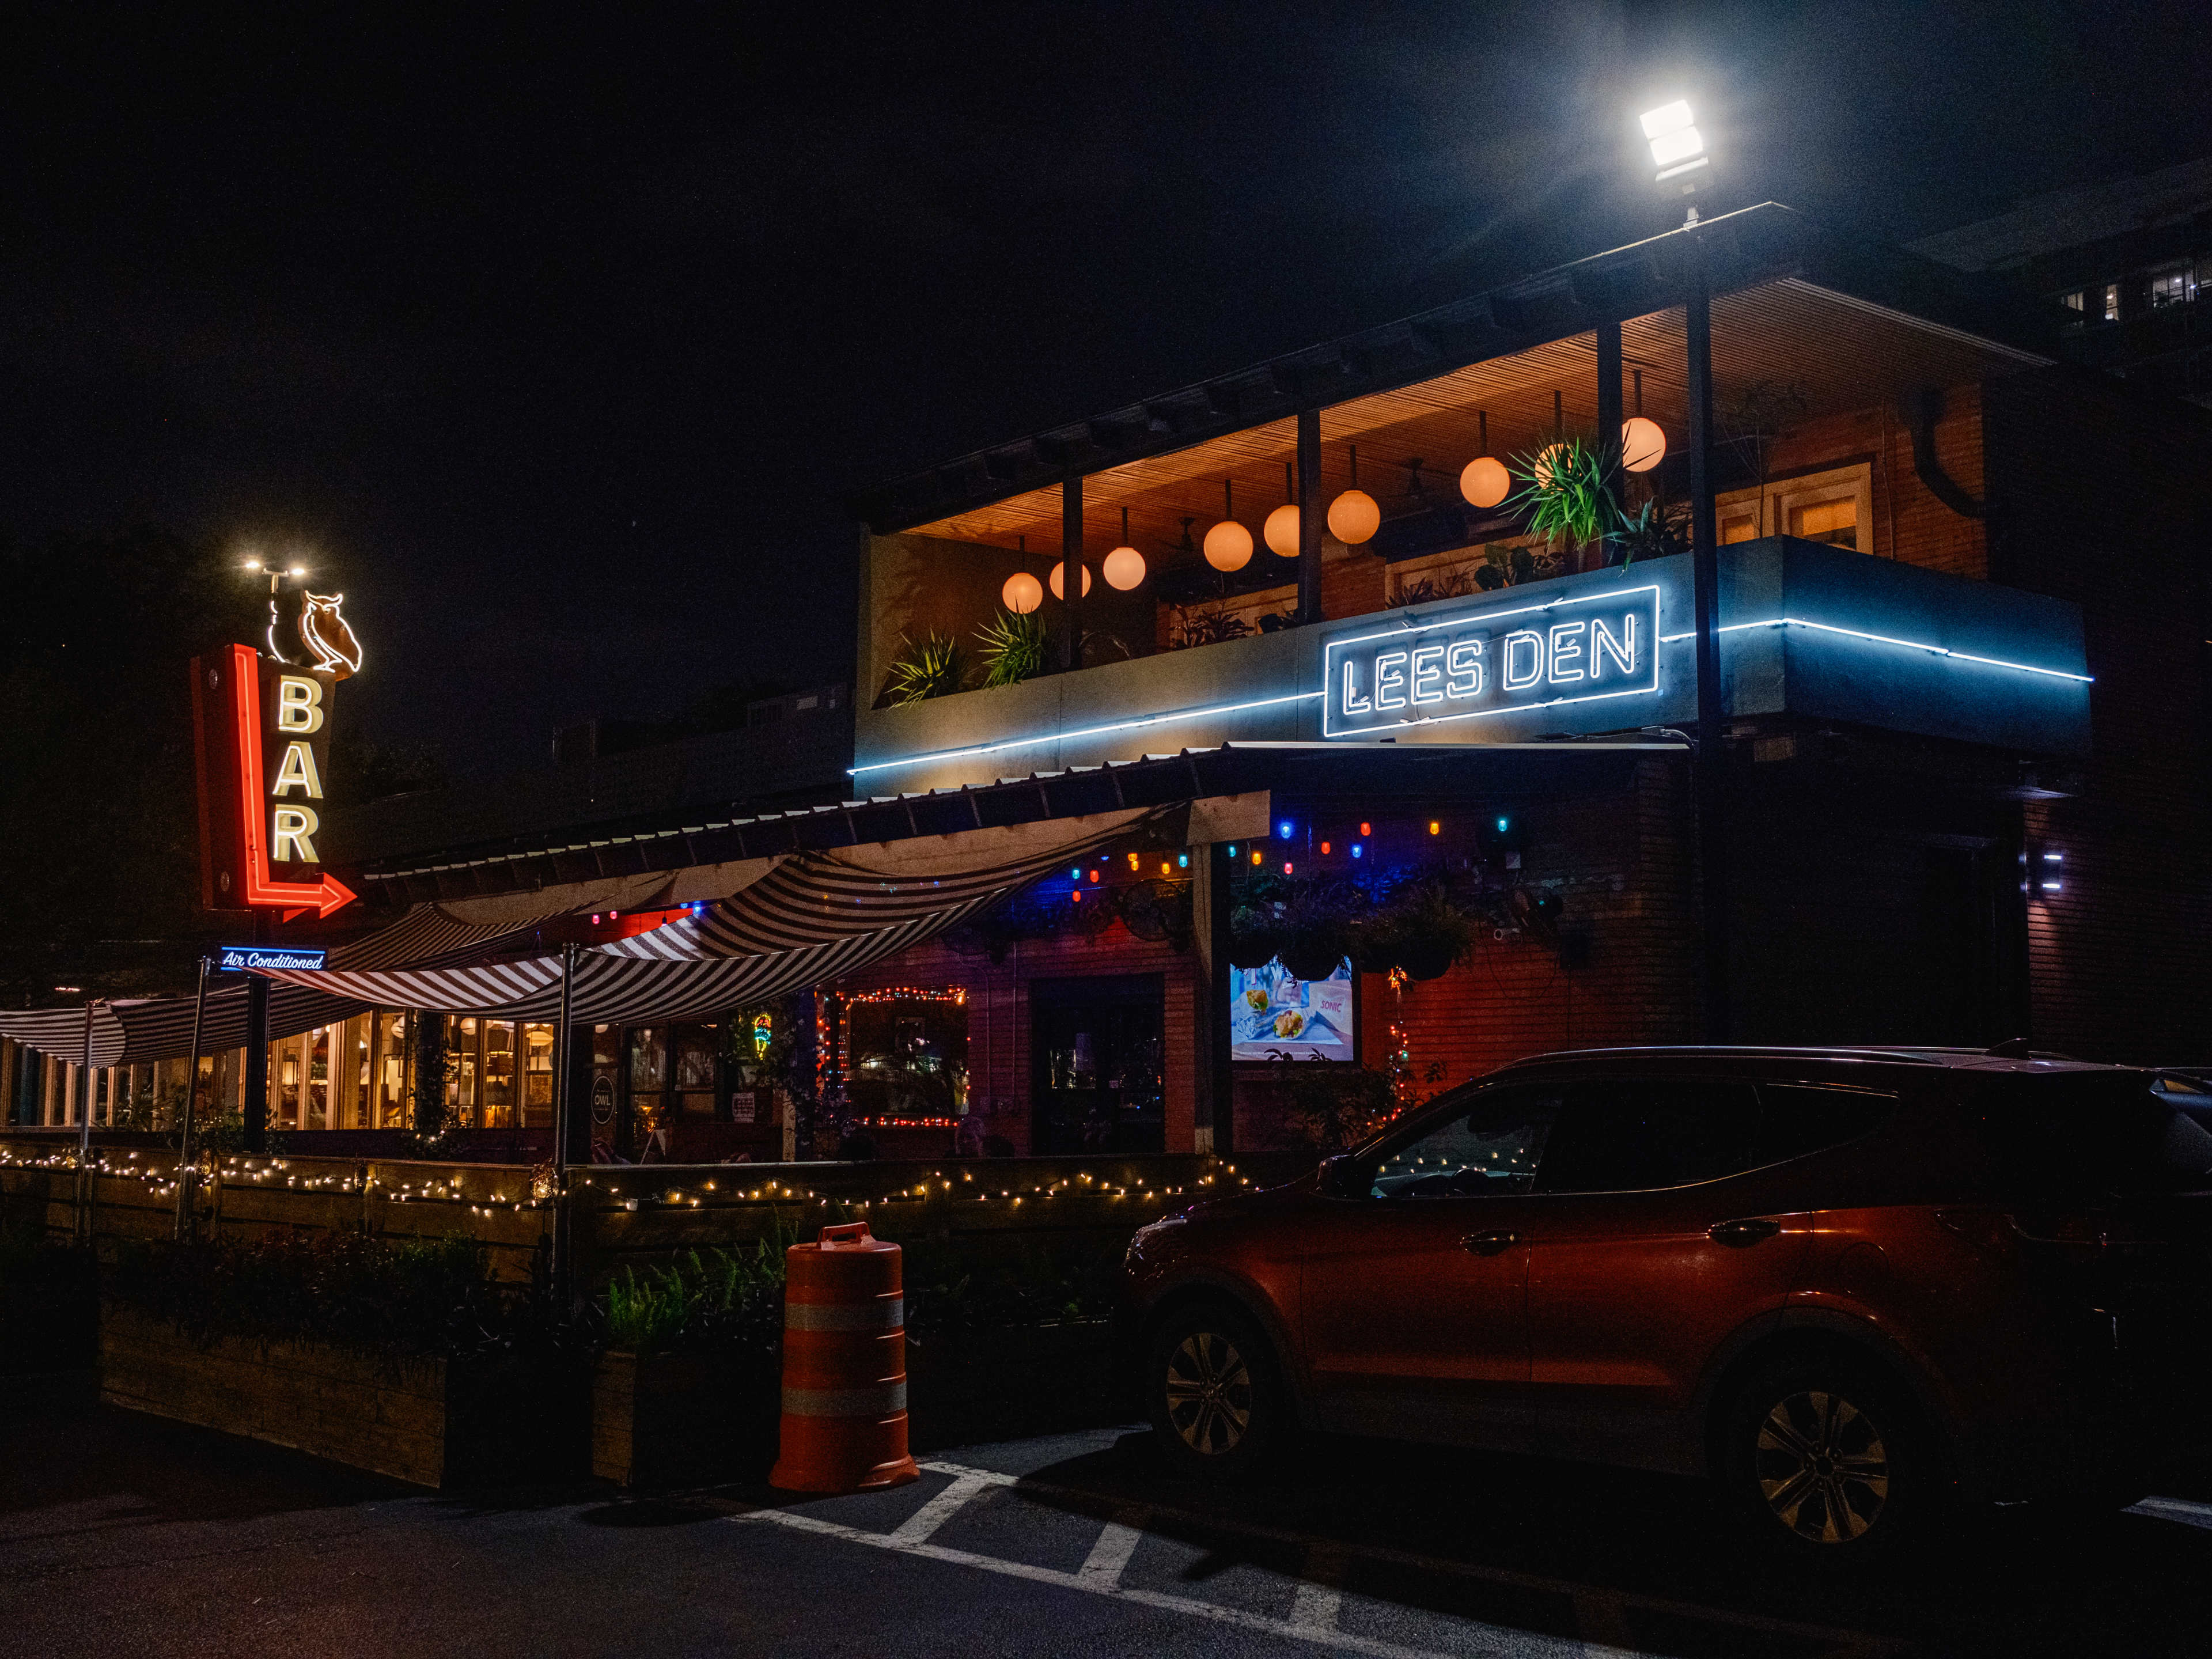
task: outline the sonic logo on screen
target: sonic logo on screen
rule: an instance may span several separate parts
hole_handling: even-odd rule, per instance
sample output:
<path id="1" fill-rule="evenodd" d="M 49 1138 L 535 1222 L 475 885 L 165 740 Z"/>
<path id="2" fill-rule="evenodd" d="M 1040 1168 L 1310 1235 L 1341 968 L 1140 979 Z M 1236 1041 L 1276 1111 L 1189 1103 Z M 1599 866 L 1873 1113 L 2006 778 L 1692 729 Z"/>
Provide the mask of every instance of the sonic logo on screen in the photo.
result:
<path id="1" fill-rule="evenodd" d="M 1350 738 L 1451 722 L 1473 722 L 1558 707 L 1650 696 L 1658 692 L 1659 587 L 1652 583 L 1530 602 L 1504 592 L 1441 614 L 1331 640 L 1324 646 L 1324 736 Z M 1624 713 L 1621 726 L 1639 723 Z"/>

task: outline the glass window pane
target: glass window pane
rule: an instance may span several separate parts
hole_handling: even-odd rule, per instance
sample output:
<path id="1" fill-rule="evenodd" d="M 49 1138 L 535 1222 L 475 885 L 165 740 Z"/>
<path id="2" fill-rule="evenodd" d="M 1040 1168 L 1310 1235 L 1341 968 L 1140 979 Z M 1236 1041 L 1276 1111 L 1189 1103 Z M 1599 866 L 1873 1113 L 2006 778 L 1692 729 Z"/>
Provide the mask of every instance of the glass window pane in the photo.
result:
<path id="1" fill-rule="evenodd" d="M 666 1085 L 666 1027 L 635 1029 L 630 1034 L 631 1054 L 631 1086 L 633 1093 L 658 1092 Z"/>
<path id="2" fill-rule="evenodd" d="M 1479 1196 L 1528 1189 L 1561 1103 L 1559 1091 L 1545 1088 L 1498 1088 L 1480 1091 L 1467 1106 L 1412 1140 L 1385 1153 L 1372 1176 L 1370 1192 L 1377 1198 L 1404 1199 Z"/>
<path id="3" fill-rule="evenodd" d="M 1749 1167 L 1759 1121 L 1757 1091 L 1748 1083 L 1622 1079 L 1578 1084 L 1544 1154 L 1539 1185 L 1548 1192 L 1649 1191 L 1719 1178 Z"/>
<path id="4" fill-rule="evenodd" d="M 1801 506 L 1791 508 L 1790 535 L 1846 549 L 1856 550 L 1856 497 L 1848 497 Z"/>
<path id="5" fill-rule="evenodd" d="M 489 1020 L 485 1022 L 483 1089 L 483 1113 L 481 1121 L 485 1127 L 513 1127 L 515 1096 L 515 1028 L 513 1021 Z"/>

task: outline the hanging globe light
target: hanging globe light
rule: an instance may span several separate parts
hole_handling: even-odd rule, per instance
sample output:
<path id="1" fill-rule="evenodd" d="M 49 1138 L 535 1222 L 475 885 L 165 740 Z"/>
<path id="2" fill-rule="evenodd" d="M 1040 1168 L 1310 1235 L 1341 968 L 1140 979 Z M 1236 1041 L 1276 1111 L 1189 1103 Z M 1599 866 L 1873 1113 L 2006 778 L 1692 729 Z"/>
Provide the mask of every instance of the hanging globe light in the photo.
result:
<path id="1" fill-rule="evenodd" d="M 1146 572 L 1146 562 L 1140 553 L 1132 546 L 1123 545 L 1110 551 L 1103 562 L 1103 572 L 1109 586 L 1119 591 L 1127 591 L 1134 588 L 1144 580 Z"/>
<path id="2" fill-rule="evenodd" d="M 1255 545 L 1250 532 L 1233 518 L 1233 481 L 1224 479 L 1224 519 L 1212 527 L 1204 538 L 1203 554 L 1207 562 L 1218 570 L 1227 574 L 1243 568 L 1251 558 Z"/>
<path id="3" fill-rule="evenodd" d="M 1667 446 L 1664 432 L 1656 422 L 1639 415 L 1630 418 L 1621 428 L 1622 464 L 1626 471 L 1640 473 L 1650 471 L 1657 465 L 1665 456 Z"/>
<path id="4" fill-rule="evenodd" d="M 1024 615 L 1035 611 L 1042 603 L 1043 590 L 1036 577 L 1026 572 L 1019 572 L 1008 578 L 1002 588 L 1002 601 L 1008 611 L 1018 615 Z"/>
<path id="5" fill-rule="evenodd" d="M 1531 472 L 1534 481 L 1540 486 L 1548 488 L 1553 482 L 1553 458 L 1561 455 L 1565 448 L 1565 443 L 1556 442 L 1545 447 L 1536 457 L 1531 466 Z"/>
<path id="6" fill-rule="evenodd" d="M 1382 520 L 1379 507 L 1371 496 L 1357 488 L 1357 446 L 1350 447 L 1352 487 L 1339 495 L 1330 504 L 1326 519 L 1330 532 L 1338 540 L 1348 545 L 1360 544 L 1373 538 Z"/>
<path id="7" fill-rule="evenodd" d="M 1064 565 L 1056 562 L 1050 569 L 1049 582 L 1051 592 L 1056 599 L 1064 599 Z M 1087 596 L 1092 585 L 1091 574 L 1087 565 L 1079 565 L 1081 571 L 1080 591 L 1082 595 Z"/>
<path id="8" fill-rule="evenodd" d="M 1470 462 L 1461 474 L 1460 485 L 1464 498 L 1477 507 L 1495 507 L 1505 499 L 1511 488 L 1510 475 L 1505 466 L 1494 457 L 1483 455 Z"/>
<path id="9" fill-rule="evenodd" d="M 1128 528 L 1128 510 L 1126 506 L 1121 508 L 1121 544 L 1110 551 L 1102 562 L 1102 571 L 1109 585 L 1118 591 L 1128 591 L 1137 586 L 1145 579 L 1146 566 L 1142 555 L 1131 544 Z"/>

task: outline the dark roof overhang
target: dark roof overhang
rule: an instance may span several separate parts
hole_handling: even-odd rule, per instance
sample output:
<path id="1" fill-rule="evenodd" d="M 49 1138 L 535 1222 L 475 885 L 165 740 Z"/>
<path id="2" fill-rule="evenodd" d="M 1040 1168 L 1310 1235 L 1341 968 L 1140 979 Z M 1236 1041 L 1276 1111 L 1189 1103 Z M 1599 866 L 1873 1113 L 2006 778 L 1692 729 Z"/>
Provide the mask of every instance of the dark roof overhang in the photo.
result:
<path id="1" fill-rule="evenodd" d="M 1062 427 L 991 447 L 865 491 L 852 502 L 855 514 L 877 533 L 893 533 L 1058 483 L 1349 399 L 1419 383 L 1457 369 L 1683 304 L 1702 268 L 1710 292 L 1722 294 L 1790 277 L 2023 351 L 2056 357 L 2056 337 L 2041 309 L 2023 303 L 2005 289 L 1893 246 L 1827 233 L 1793 210 L 1769 202 L 1547 270 L 1411 317 L 1288 354 Z"/>

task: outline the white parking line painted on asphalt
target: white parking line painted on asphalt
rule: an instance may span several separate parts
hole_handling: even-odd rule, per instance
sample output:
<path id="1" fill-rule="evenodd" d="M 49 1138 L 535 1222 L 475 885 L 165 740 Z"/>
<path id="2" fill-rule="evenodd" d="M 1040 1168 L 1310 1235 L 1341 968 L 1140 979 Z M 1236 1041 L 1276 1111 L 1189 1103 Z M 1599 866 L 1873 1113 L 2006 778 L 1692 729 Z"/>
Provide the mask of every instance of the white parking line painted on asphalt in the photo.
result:
<path id="1" fill-rule="evenodd" d="M 1122 1601 L 1292 1640 L 1323 1644 L 1336 1651 L 1370 1656 L 1375 1659 L 1463 1659 L 1463 1653 L 1412 1647 L 1332 1630 L 1324 1632 L 1220 1604 L 1083 1577 L 1080 1574 L 998 1559 L 927 1542 L 897 1544 L 890 1533 L 875 1533 L 786 1510 L 765 1509 L 728 1517 L 736 1523 L 767 1522 L 810 1534 Z M 1459 1618 L 1454 1622 L 1483 1636 L 1486 1647 L 1550 1659 L 1578 1659 L 1583 1645 Z"/>
<path id="2" fill-rule="evenodd" d="M 1078 1571 L 1077 1577 L 1086 1587 L 1109 1589 L 1118 1587 L 1122 1574 L 1144 1534 L 1139 1516 L 1129 1516 L 1138 1525 L 1119 1521 L 1107 1522 L 1096 1543 Z"/>
<path id="3" fill-rule="evenodd" d="M 1345 1563 L 1341 1553 L 1330 1547 L 1318 1546 L 1308 1549 L 1288 1620 L 1293 1625 L 1323 1634 L 1335 1633 L 1343 1601 L 1342 1589 Z"/>
<path id="4" fill-rule="evenodd" d="M 1388 1547 L 1350 1543 L 1279 1528 L 1155 1504 L 1146 1506 L 1150 1516 L 1226 1534 L 1332 1550 L 1343 1556 L 1574 1597 L 1594 1590 L 1613 1598 L 1619 1606 L 1820 1643 L 1857 1655 L 1877 1656 L 1896 1651 L 1907 1644 L 1899 1639 L 1691 1602 L 1447 1559 Z M 955 1475 L 977 1475 L 995 1484 L 1048 1498 L 1095 1505 L 1102 1501 L 1099 1494 L 1058 1484 L 940 1461 L 922 1462 L 925 1470 Z"/>
<path id="5" fill-rule="evenodd" d="M 993 1489 L 996 1484 L 977 1474 L 957 1474 L 945 1489 L 929 1498 L 915 1513 L 889 1534 L 893 1542 L 902 1545 L 925 1542 L 967 1503 L 983 1491 Z"/>

